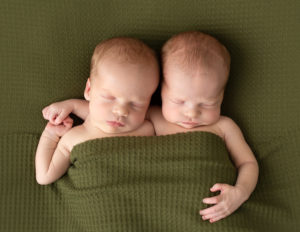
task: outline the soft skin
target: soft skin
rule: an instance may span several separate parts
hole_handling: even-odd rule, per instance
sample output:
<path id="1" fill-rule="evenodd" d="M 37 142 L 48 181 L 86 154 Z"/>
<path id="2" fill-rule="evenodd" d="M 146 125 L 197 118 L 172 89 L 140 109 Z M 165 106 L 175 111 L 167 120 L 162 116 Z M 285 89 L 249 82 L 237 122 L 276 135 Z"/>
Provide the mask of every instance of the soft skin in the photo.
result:
<path id="1" fill-rule="evenodd" d="M 215 192 L 220 190 L 220 194 L 216 196 L 202 199 L 205 204 L 214 205 L 199 211 L 203 220 L 207 220 L 211 223 L 215 222 L 224 218 L 231 214 L 241 206 L 250 196 L 254 190 L 257 183 L 259 171 L 258 164 L 238 125 L 229 117 L 221 115 L 221 106 L 223 99 L 224 91 L 229 71 L 229 56 L 224 55 L 224 46 L 219 44 L 216 40 L 209 36 L 202 33 L 201 36 L 205 38 L 205 57 L 199 57 L 199 62 L 196 61 L 197 66 L 191 68 L 183 67 L 182 63 L 177 62 L 183 57 L 189 57 L 189 50 L 181 47 L 191 45 L 180 39 L 180 51 L 164 58 L 169 62 L 163 62 L 163 68 L 164 80 L 162 84 L 162 107 L 154 106 L 150 108 L 146 116 L 152 123 L 154 127 L 156 135 L 163 135 L 195 131 L 204 131 L 212 133 L 222 138 L 226 145 L 232 160 L 238 171 L 238 176 L 234 186 L 224 183 L 216 183 L 211 187 L 210 191 Z M 73 99 L 50 105 L 44 117 L 49 120 L 54 121 L 57 117 L 59 123 L 72 112 L 85 119 L 88 114 L 89 108 L 87 101 Z"/>
<path id="2" fill-rule="evenodd" d="M 162 87 L 162 112 L 165 119 L 169 122 L 176 124 L 185 128 L 192 128 L 200 126 L 211 125 L 218 121 L 220 116 L 220 108 L 222 101 L 224 92 L 218 81 L 212 81 L 217 78 L 215 76 L 219 75 L 215 69 L 211 69 L 207 67 L 203 67 L 201 72 L 194 73 L 193 76 L 188 76 L 178 68 L 174 67 L 172 70 L 168 70 L 167 74 L 173 77 L 171 78 L 165 78 Z"/>
<path id="3" fill-rule="evenodd" d="M 153 123 L 156 135 L 162 135 L 180 133 L 192 131 L 206 131 L 215 134 L 223 139 L 231 156 L 231 158 L 238 171 L 238 177 L 235 185 L 233 186 L 223 183 L 217 183 L 209 190 L 213 192 L 220 191 L 218 196 L 203 199 L 203 203 L 210 205 L 215 205 L 206 209 L 200 210 L 199 213 L 204 220 L 208 220 L 212 223 L 224 218 L 234 212 L 243 203 L 248 199 L 256 186 L 258 175 L 258 165 L 253 153 L 246 142 L 240 129 L 234 121 L 228 117 L 220 115 L 220 108 L 223 97 L 219 97 L 213 98 L 213 101 L 205 101 L 199 91 L 195 99 L 202 99 L 197 103 L 193 101 L 187 104 L 187 109 L 183 106 L 176 107 L 173 102 L 168 102 L 174 96 L 171 89 L 167 90 L 164 85 L 162 92 L 163 106 L 163 110 L 157 106 L 150 107 L 147 115 L 151 122 Z M 54 103 L 48 107 L 49 113 L 52 109 L 52 113 L 43 116 L 47 119 L 56 118 L 63 118 L 58 112 L 62 110 L 67 115 L 72 112 L 84 119 L 88 113 L 89 109 L 89 105 L 88 101 L 73 99 L 58 103 Z M 189 121 L 198 123 L 194 125 L 180 123 Z M 188 95 L 183 99 L 189 99 L 188 94 L 194 94 L 190 91 L 187 91 Z M 184 97 L 184 91 L 179 96 Z M 202 115 L 206 115 L 204 120 Z M 197 85 L 191 85 L 190 88 Z M 166 110 L 171 107 L 175 108 Z M 194 108 L 189 106 L 197 106 Z M 76 113 L 80 110 L 80 114 Z M 185 83 L 186 87 L 189 84 Z M 180 104 L 186 105 L 181 102 Z"/>
<path id="4" fill-rule="evenodd" d="M 148 115 L 155 128 L 156 135 L 161 135 L 192 131 L 205 131 L 213 133 L 217 135 L 223 139 L 229 152 L 230 156 L 238 171 L 238 177 L 234 186 L 224 183 L 215 183 L 210 190 L 211 192 L 220 191 L 219 195 L 209 198 L 203 199 L 203 203 L 212 205 L 214 206 L 198 211 L 203 220 L 208 220 L 212 223 L 228 216 L 241 206 L 250 196 L 254 190 L 257 182 L 259 173 L 258 164 L 240 129 L 234 121 L 228 117 L 221 115 L 221 106 L 229 71 L 230 57 L 227 53 L 224 46 L 210 36 L 201 33 L 202 38 L 199 39 L 199 34 L 193 32 L 189 34 L 193 36 L 196 34 L 194 42 L 198 46 L 194 46 L 192 42 L 185 43 L 181 38 L 181 35 L 177 36 L 179 42 L 182 43 L 178 51 L 163 56 L 163 66 L 164 80 L 162 84 L 162 109 L 154 107 L 149 110 Z M 198 51 L 198 55 L 191 57 L 191 46 Z M 203 43 L 198 43 L 197 39 L 203 41 Z M 182 57 L 185 57 L 185 62 L 181 61 Z M 189 33 L 183 33 L 183 38 Z M 188 63 L 192 59 L 192 65 Z M 186 68 L 185 64 L 192 68 Z M 176 48 L 176 38 L 174 43 Z M 200 46 L 201 50 L 197 50 Z"/>
<path id="5" fill-rule="evenodd" d="M 100 64 L 97 78 L 88 78 L 84 94 L 85 98 L 89 101 L 86 108 L 85 120 L 83 124 L 72 128 L 72 119 L 67 116 L 70 113 L 66 110 L 60 110 L 58 115 L 53 105 L 43 109 L 43 116 L 49 121 L 41 136 L 36 153 L 36 178 L 38 183 L 42 185 L 49 184 L 60 178 L 67 170 L 70 164 L 70 153 L 72 149 L 76 144 L 92 139 L 113 136 L 149 136 L 154 135 L 154 129 L 152 125 L 149 121 L 145 120 L 145 116 L 153 93 L 158 85 L 158 71 L 148 64 L 135 64 L 123 62 L 115 62 L 111 59 L 107 59 Z M 64 103 L 59 104 L 64 105 Z"/>
<path id="6" fill-rule="evenodd" d="M 85 97 L 89 102 L 89 120 L 94 128 L 98 128 L 107 133 L 113 133 L 128 132 L 136 129 L 144 122 L 146 113 L 153 93 L 158 83 L 154 82 L 152 76 L 156 75 L 155 71 L 147 67 L 147 65 L 129 64 L 116 63 L 111 59 L 107 59 L 102 62 L 101 67 L 98 72 L 99 77 L 92 80 L 93 84 L 91 87 L 91 81 L 88 79 L 85 91 Z M 121 126 L 113 127 L 111 122 L 115 122 L 120 123 Z"/>

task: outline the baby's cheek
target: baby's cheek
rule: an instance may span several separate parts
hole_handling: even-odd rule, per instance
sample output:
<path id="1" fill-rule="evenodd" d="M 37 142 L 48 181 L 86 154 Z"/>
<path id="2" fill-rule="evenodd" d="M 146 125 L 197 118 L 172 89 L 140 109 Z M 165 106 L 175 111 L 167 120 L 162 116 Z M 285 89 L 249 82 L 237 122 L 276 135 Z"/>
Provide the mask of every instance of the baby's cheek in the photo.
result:
<path id="1" fill-rule="evenodd" d="M 162 106 L 162 113 L 165 119 L 170 122 L 174 122 L 178 121 L 179 113 L 178 109 L 177 107 L 173 107 L 169 105 L 168 106 L 167 104 Z"/>
<path id="2" fill-rule="evenodd" d="M 93 103 L 95 104 L 91 107 L 93 107 L 92 111 L 93 110 L 95 115 L 97 115 L 97 118 L 106 118 L 111 115 L 112 115 L 112 107 L 107 104 L 100 103 L 99 102 L 97 103 Z"/>
<path id="3" fill-rule="evenodd" d="M 209 111 L 205 112 L 205 119 L 209 124 L 214 123 L 217 121 L 218 121 L 218 120 L 220 116 L 220 111 L 218 110 L 207 110 Z"/>
<path id="4" fill-rule="evenodd" d="M 132 112 L 131 122 L 135 124 L 140 124 L 144 122 L 145 118 L 146 112 L 134 112 L 133 114 Z"/>

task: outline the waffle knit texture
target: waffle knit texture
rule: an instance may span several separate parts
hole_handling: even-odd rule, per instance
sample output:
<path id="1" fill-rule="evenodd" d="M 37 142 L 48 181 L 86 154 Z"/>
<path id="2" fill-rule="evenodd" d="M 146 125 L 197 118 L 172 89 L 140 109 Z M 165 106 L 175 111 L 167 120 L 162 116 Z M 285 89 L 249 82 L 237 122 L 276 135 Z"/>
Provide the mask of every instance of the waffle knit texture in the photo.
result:
<path id="1" fill-rule="evenodd" d="M 33 0 L 1 0 L 0 7 L 0 202 L 0 231 L 10 232 L 21 231 L 32 232 L 39 231 L 156 231 L 300 231 L 300 176 L 299 172 L 300 162 L 300 64 L 300 0 L 274 0 L 270 1 L 254 0 L 126 0 L 53 0 L 49 1 Z M 201 221 L 196 212 L 203 207 L 201 199 L 209 193 L 209 189 L 221 176 L 223 181 L 234 181 L 234 172 L 227 158 L 228 154 L 219 138 L 210 134 L 178 135 L 155 138 L 119 138 L 88 142 L 77 147 L 72 154 L 72 165 L 66 176 L 56 183 L 46 187 L 38 185 L 35 180 L 34 156 L 39 138 L 46 124 L 41 113 L 42 108 L 53 102 L 73 98 L 82 98 L 86 81 L 89 75 L 90 59 L 95 46 L 102 40 L 117 36 L 130 36 L 140 39 L 159 53 L 163 43 L 173 35 L 186 30 L 198 30 L 212 35 L 227 47 L 231 56 L 231 70 L 222 105 L 222 114 L 230 117 L 238 124 L 259 162 L 260 172 L 258 184 L 250 199 L 233 215 L 212 225 Z M 159 88 L 152 99 L 152 104 L 160 104 L 160 93 Z M 75 124 L 82 123 L 76 118 Z"/>
<path id="2" fill-rule="evenodd" d="M 202 203 L 202 198 L 216 195 L 208 190 L 217 182 L 234 184 L 236 179 L 236 169 L 233 165 L 222 139 L 215 135 L 207 132 L 195 132 L 153 137 L 112 137 L 88 141 L 75 146 L 71 154 L 71 165 L 67 173 L 55 183 L 47 186 L 40 186 L 35 182 L 34 165 L 34 153 L 39 137 L 28 134 L 1 137 L 0 153 L 5 155 L 1 163 L 1 184 L 6 187 L 1 189 L 1 231 L 112 231 L 166 231 L 260 231 L 297 231 L 300 204 L 298 198 L 300 191 L 299 185 L 290 183 L 299 179 L 299 167 L 300 157 L 298 146 L 300 131 L 289 134 L 291 138 L 281 137 L 271 143 L 262 145 L 255 152 L 266 155 L 258 160 L 261 169 L 257 187 L 248 200 L 236 211 L 225 219 L 213 224 L 202 220 L 197 211 L 208 206 Z M 23 154 L 19 159 L 13 154 Z"/>

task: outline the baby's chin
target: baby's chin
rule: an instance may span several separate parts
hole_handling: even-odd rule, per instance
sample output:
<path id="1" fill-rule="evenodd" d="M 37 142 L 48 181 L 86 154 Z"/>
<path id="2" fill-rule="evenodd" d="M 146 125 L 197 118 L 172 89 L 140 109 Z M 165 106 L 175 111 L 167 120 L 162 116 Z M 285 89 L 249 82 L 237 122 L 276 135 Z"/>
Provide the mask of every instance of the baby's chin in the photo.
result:
<path id="1" fill-rule="evenodd" d="M 104 133 L 111 134 L 119 134 L 128 132 L 133 131 L 129 128 L 115 128 L 107 126 L 106 127 L 102 127 L 101 129 Z"/>

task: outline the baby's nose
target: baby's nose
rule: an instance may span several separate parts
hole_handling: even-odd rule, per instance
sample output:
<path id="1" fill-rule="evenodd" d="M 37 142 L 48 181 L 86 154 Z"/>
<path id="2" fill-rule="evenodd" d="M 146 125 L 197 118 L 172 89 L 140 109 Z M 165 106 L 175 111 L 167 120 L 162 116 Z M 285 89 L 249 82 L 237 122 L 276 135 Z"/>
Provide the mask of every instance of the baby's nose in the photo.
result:
<path id="1" fill-rule="evenodd" d="M 186 110 L 184 114 L 185 114 L 185 116 L 192 119 L 197 117 L 200 112 L 196 111 L 198 110 L 193 109 L 189 109 L 187 110 Z"/>
<path id="2" fill-rule="evenodd" d="M 113 113 L 118 116 L 123 117 L 127 117 L 129 112 L 126 106 L 122 105 L 119 105 L 113 108 Z"/>

